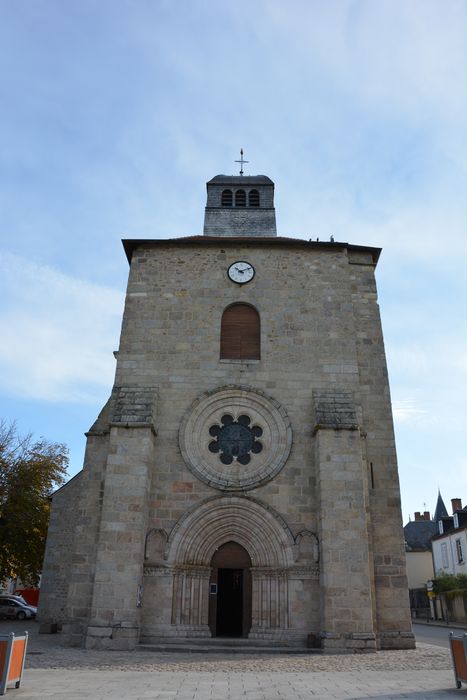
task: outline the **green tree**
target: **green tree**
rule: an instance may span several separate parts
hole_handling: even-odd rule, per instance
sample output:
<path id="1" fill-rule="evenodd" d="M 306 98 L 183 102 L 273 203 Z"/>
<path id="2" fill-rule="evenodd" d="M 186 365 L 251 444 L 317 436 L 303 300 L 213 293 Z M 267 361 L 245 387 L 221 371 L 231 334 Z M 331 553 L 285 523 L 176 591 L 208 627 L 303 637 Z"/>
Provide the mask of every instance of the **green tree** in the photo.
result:
<path id="1" fill-rule="evenodd" d="M 41 571 L 50 511 L 50 502 L 49 497 L 54 488 L 64 482 L 68 463 L 68 450 L 64 444 L 52 443 L 42 438 L 35 442 L 31 433 L 25 436 L 18 435 L 15 425 L 0 420 L 0 580 L 19 577 L 23 583 L 33 585 L 37 583 Z"/>

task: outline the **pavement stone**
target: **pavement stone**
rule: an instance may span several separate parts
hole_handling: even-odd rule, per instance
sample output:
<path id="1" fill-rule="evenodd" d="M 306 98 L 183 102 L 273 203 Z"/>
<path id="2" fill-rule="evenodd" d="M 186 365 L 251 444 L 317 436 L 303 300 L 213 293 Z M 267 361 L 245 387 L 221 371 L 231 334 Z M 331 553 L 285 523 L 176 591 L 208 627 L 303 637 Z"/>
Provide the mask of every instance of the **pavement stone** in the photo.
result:
<path id="1" fill-rule="evenodd" d="M 12 700 L 271 700 L 328 700 L 333 699 L 373 700 L 441 700 L 445 698 L 467 698 L 467 686 L 456 690 L 449 649 L 420 643 L 415 650 L 383 651 L 371 654 L 315 655 L 263 655 L 259 656 L 230 654 L 212 655 L 140 652 L 93 651 L 63 646 L 60 635 L 38 635 L 36 623 L 0 622 L 0 633 L 10 632 L 23 633 L 25 626 L 31 634 L 23 682 L 20 688 L 6 691 Z"/>

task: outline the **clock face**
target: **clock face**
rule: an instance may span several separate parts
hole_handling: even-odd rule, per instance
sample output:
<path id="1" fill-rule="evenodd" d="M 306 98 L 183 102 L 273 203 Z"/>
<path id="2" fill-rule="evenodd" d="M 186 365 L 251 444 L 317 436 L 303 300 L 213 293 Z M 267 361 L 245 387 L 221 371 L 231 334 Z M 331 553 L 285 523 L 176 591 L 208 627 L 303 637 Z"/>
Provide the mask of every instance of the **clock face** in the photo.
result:
<path id="1" fill-rule="evenodd" d="M 253 266 L 248 262 L 244 261 L 237 261 L 230 265 L 228 269 L 228 276 L 230 280 L 239 284 L 244 284 L 252 280 L 255 274 L 255 270 Z"/>

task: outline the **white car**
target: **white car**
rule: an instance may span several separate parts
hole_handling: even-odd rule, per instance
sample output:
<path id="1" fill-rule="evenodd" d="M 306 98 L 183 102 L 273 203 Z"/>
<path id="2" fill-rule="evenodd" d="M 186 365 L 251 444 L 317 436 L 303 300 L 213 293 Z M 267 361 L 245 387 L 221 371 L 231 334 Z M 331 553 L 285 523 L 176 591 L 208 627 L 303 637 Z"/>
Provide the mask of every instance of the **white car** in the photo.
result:
<path id="1" fill-rule="evenodd" d="M 34 606 L 28 605 L 24 599 L 20 596 L 10 595 L 12 596 L 0 596 L 0 618 L 13 619 L 21 620 L 35 618 L 37 613 L 37 608 Z"/>

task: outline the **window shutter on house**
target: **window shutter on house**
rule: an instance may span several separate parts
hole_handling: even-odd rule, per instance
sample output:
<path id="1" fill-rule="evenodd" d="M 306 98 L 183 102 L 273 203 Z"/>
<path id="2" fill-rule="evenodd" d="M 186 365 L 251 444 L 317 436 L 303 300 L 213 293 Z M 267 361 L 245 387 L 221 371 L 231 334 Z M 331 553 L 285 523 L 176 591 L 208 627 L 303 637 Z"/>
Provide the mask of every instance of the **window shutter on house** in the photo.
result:
<path id="1" fill-rule="evenodd" d="M 221 336 L 220 359 L 260 359 L 260 320 L 258 312 L 252 307 L 246 304 L 236 304 L 227 308 L 223 314 L 221 324 Z"/>

